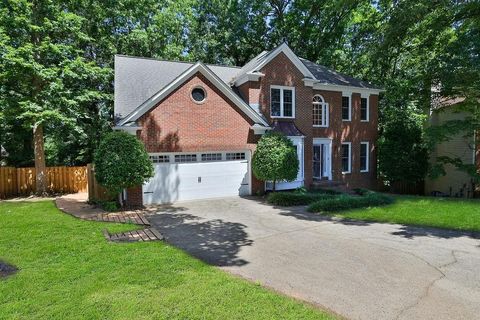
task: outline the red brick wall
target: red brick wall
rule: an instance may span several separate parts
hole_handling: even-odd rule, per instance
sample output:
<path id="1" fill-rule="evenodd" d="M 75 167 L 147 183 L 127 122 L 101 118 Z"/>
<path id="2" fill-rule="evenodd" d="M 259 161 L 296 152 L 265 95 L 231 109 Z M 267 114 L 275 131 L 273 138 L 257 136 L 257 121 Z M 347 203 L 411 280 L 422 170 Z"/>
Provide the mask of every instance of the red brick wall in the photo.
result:
<path id="1" fill-rule="evenodd" d="M 304 141 L 304 147 L 305 151 L 304 156 L 304 174 L 306 186 L 310 186 L 312 182 L 312 154 L 313 150 L 312 139 L 312 88 L 305 86 L 303 80 L 304 76 L 284 54 L 281 53 L 267 64 L 261 71 L 265 76 L 261 78 L 260 83 L 258 96 L 261 109 L 265 116 L 271 121 L 270 114 L 270 85 L 290 86 L 295 87 L 295 118 L 294 122 L 297 127 L 306 137 Z"/>
<path id="2" fill-rule="evenodd" d="M 352 121 L 344 123 L 341 119 L 341 92 L 325 91 L 314 90 L 310 87 L 305 86 L 303 80 L 304 76 L 284 54 L 280 53 L 260 71 L 265 74 L 258 83 L 259 90 L 255 91 L 250 84 L 244 84 L 241 89 L 242 95 L 248 95 L 250 104 L 259 102 L 263 113 L 270 120 L 270 85 L 295 86 L 295 116 L 294 123 L 305 135 L 305 151 L 304 155 L 305 163 L 305 183 L 307 187 L 311 185 L 313 172 L 312 164 L 313 150 L 313 138 L 332 138 L 332 180 L 345 182 L 349 188 L 359 187 L 376 188 L 376 151 L 378 107 L 378 96 L 372 94 L 369 99 L 370 107 L 370 122 L 360 122 L 360 94 L 355 92 L 352 96 Z M 312 117 L 313 111 L 312 99 L 315 94 L 321 94 L 329 105 L 329 128 L 314 128 Z M 340 148 L 343 141 L 352 143 L 352 174 L 341 174 L 341 167 Z M 369 161 L 370 169 L 368 173 L 360 173 L 360 166 L 359 153 L 360 143 L 369 141 L 371 151 Z M 258 94 L 258 100 L 253 100 Z"/>
<path id="3" fill-rule="evenodd" d="M 254 134 L 250 127 L 254 122 L 249 118 L 219 90 L 212 85 L 204 76 L 199 73 L 188 80 L 137 121 L 143 129 L 137 133 L 137 137 L 144 142 L 147 152 L 177 152 L 231 150 L 254 150 L 259 137 Z M 191 90 L 198 86 L 203 87 L 207 95 L 205 102 L 201 104 L 195 103 L 191 97 Z M 141 200 L 141 188 L 128 191 L 127 201 L 130 205 L 135 201 Z M 252 179 L 252 193 L 263 192 L 263 184 Z"/>

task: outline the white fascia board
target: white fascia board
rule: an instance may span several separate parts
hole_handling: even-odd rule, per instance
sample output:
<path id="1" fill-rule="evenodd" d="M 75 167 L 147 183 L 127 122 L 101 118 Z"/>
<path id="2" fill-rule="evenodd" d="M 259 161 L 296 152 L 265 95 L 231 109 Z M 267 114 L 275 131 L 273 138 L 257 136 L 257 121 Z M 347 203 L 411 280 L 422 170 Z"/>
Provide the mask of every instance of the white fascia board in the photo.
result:
<path id="1" fill-rule="evenodd" d="M 142 127 L 136 126 L 115 126 L 114 125 L 113 130 L 120 131 L 124 131 L 129 133 L 133 135 L 136 135 L 136 133 L 138 130 L 142 130 Z"/>
<path id="2" fill-rule="evenodd" d="M 257 124 L 254 124 L 251 128 L 254 132 L 255 135 L 262 135 L 266 133 L 267 131 L 272 130 L 272 128 L 267 126 L 268 127 Z"/>
<path id="3" fill-rule="evenodd" d="M 117 124 L 121 126 L 128 122 L 135 121 L 147 112 L 197 72 L 199 72 L 203 75 L 224 94 L 248 116 L 255 122 L 268 126 L 268 123 L 240 98 L 217 76 L 208 68 L 204 64 L 197 62 L 178 77 L 158 92 L 148 99 L 141 105 Z"/>
<path id="4" fill-rule="evenodd" d="M 234 81 L 234 85 L 238 87 L 239 86 L 249 81 L 258 81 L 261 77 L 266 76 L 262 73 L 258 72 L 248 72 L 246 73 Z"/>
<path id="5" fill-rule="evenodd" d="M 309 79 L 303 79 L 306 86 L 310 86 L 315 90 L 334 91 L 339 92 L 352 92 L 359 93 L 365 95 L 372 94 L 377 95 L 381 92 L 385 92 L 385 90 L 383 89 L 366 88 L 362 87 L 350 86 L 337 85 L 320 83 L 315 80 Z"/>
<path id="6" fill-rule="evenodd" d="M 309 77 L 310 78 L 315 79 L 315 77 L 310 71 L 301 61 L 296 55 L 289 47 L 286 43 L 284 43 L 275 49 L 275 50 L 268 58 L 254 68 L 259 71 L 262 68 L 278 55 L 282 51 L 289 59 L 305 77 Z"/>

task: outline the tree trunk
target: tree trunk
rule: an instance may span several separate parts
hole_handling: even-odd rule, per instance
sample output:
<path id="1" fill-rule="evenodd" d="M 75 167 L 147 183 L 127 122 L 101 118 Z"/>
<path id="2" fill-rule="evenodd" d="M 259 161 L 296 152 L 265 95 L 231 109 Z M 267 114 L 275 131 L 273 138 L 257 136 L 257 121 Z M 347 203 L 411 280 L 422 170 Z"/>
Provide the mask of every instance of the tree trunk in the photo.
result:
<path id="1" fill-rule="evenodd" d="M 272 191 L 275 192 L 276 190 L 276 180 L 273 180 L 273 182 Z"/>
<path id="2" fill-rule="evenodd" d="M 44 146 L 43 125 L 39 124 L 35 124 L 33 129 L 34 143 L 34 150 L 36 177 L 36 193 L 41 196 L 47 195 L 46 171 L 45 157 Z"/>

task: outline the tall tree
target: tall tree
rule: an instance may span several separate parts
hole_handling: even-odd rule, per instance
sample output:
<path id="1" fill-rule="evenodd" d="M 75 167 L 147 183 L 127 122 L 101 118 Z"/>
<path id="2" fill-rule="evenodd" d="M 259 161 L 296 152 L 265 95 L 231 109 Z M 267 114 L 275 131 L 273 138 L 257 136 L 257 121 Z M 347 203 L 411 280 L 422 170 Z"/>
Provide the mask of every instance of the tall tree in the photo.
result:
<path id="1" fill-rule="evenodd" d="M 86 61 L 84 54 L 79 48 L 81 43 L 91 39 L 82 31 L 82 18 L 68 10 L 65 4 L 57 1 L 39 0 L 30 1 L 22 0 L 3 1 L 0 11 L 0 24 L 5 44 L 2 54 L 2 77 L 0 81 L 2 92 L 6 93 L 2 99 L 5 104 L 4 117 L 11 123 L 18 118 L 24 127 L 32 130 L 34 145 L 34 161 L 35 159 L 37 193 L 46 194 L 44 135 L 45 129 L 67 126 L 75 127 L 76 119 L 83 116 L 82 105 L 89 101 L 101 100 L 106 97 L 97 89 L 102 80 L 103 70 L 93 63 Z"/>

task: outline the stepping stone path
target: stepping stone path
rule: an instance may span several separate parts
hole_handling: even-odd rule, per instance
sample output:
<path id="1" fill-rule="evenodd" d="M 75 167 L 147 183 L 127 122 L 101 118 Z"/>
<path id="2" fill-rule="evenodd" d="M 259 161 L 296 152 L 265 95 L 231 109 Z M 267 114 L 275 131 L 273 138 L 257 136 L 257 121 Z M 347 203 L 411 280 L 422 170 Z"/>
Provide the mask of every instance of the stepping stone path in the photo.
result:
<path id="1" fill-rule="evenodd" d="M 106 212 L 87 203 L 87 194 L 77 193 L 79 194 L 73 194 L 61 196 L 56 199 L 56 204 L 59 209 L 80 219 L 92 221 L 122 223 L 127 223 L 145 226 L 148 228 L 116 234 L 111 234 L 106 230 L 103 231 L 105 237 L 108 241 L 119 242 L 124 241 L 128 242 L 139 241 L 148 241 L 163 240 L 164 238 L 155 228 L 151 227 L 149 222 L 140 210 L 117 212 Z"/>
<path id="2" fill-rule="evenodd" d="M 93 215 L 84 217 L 85 220 L 96 221 L 106 222 L 123 223 L 130 223 L 140 225 L 150 225 L 149 221 L 145 218 L 143 214 L 134 212 L 119 212 L 117 213 L 100 213 Z"/>
<path id="3" fill-rule="evenodd" d="M 110 234 L 105 228 L 104 232 L 104 236 L 110 241 L 119 242 L 126 241 L 124 242 L 147 241 L 162 240 L 165 238 L 154 228 L 145 228 L 147 229 L 131 231 L 115 234 Z"/>

